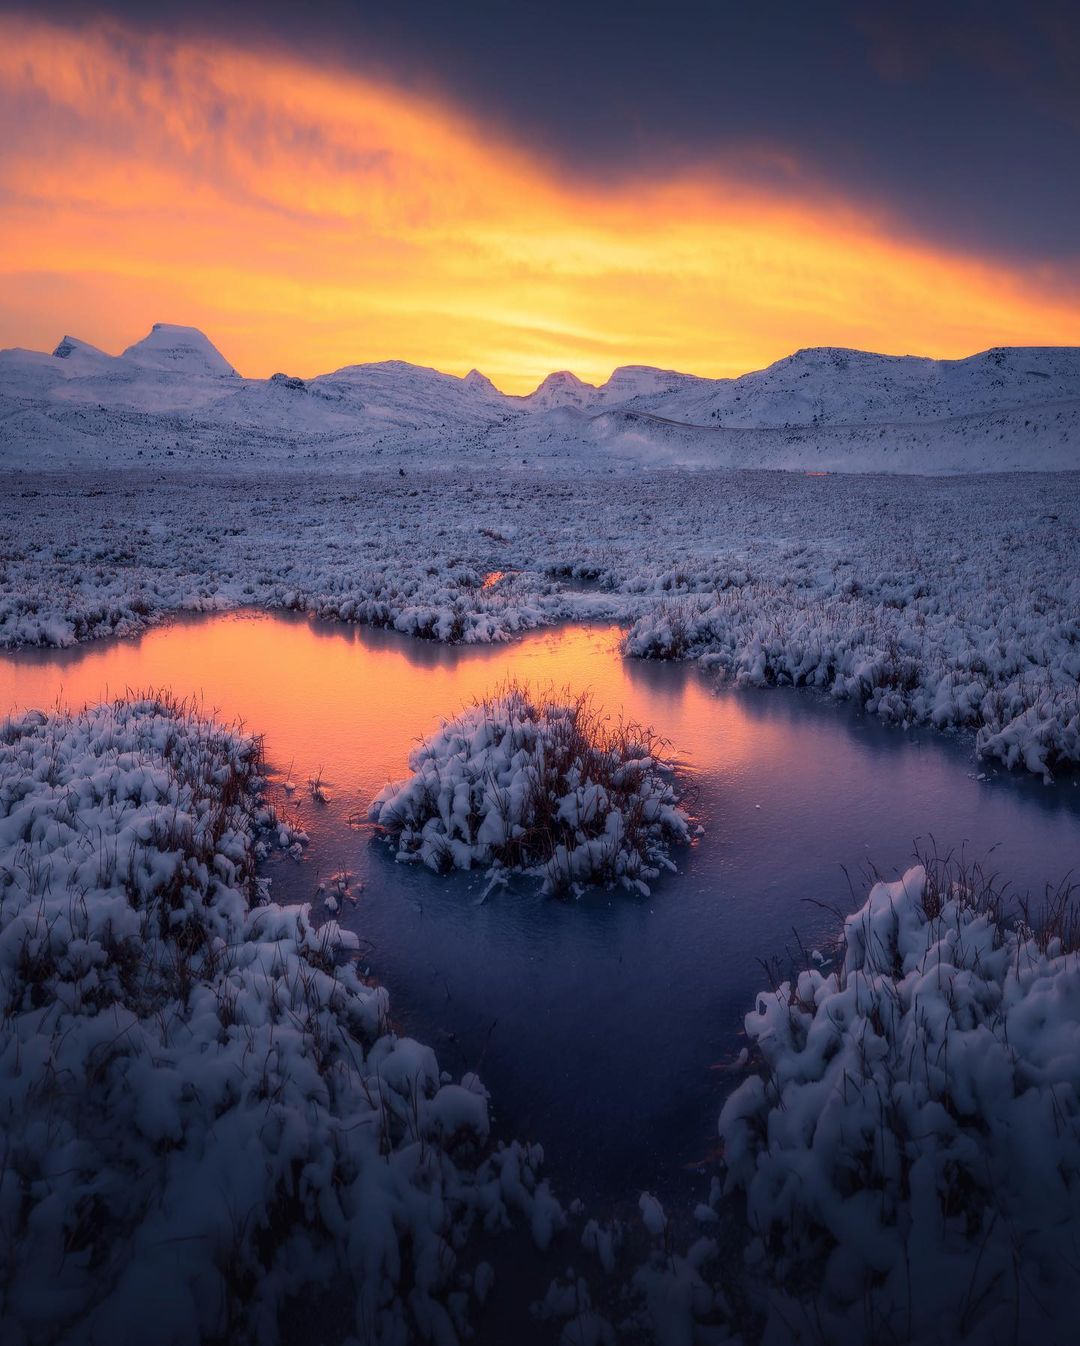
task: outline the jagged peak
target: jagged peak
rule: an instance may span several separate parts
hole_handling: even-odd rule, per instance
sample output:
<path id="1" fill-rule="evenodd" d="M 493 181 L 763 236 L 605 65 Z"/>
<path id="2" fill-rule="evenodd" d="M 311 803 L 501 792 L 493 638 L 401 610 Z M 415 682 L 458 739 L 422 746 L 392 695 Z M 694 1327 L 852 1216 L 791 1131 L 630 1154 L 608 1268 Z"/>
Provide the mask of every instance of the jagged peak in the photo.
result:
<path id="1" fill-rule="evenodd" d="M 87 342 L 70 335 L 64 335 L 60 342 L 52 352 L 53 357 L 60 359 L 68 359 L 73 356 L 84 355 L 104 359 L 111 358 L 103 351 Z"/>
<path id="2" fill-rule="evenodd" d="M 474 367 L 464 376 L 463 385 L 471 391 L 497 396 L 499 395 L 498 390 L 489 378 Z"/>

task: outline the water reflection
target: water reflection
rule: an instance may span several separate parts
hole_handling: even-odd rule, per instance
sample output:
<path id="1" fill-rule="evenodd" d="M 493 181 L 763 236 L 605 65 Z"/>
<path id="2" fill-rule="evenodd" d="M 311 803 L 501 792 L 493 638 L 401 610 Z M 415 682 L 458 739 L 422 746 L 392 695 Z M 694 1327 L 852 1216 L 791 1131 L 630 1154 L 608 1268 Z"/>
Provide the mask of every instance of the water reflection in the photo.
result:
<path id="1" fill-rule="evenodd" d="M 314 842 L 302 864 L 281 859 L 270 866 L 277 898 L 310 900 L 321 877 L 347 869 L 359 896 L 342 915 L 370 944 L 372 970 L 390 986 L 401 1027 L 436 1046 L 447 1069 L 480 1068 L 506 1130 L 542 1140 L 566 1189 L 620 1195 L 634 1185 L 669 1191 L 686 1183 L 686 1166 L 708 1153 L 726 1076 L 711 1067 L 738 1051 L 741 1018 L 764 980 L 758 960 L 794 944 L 793 926 L 808 945 L 828 939 L 837 924 L 816 902 L 849 905 L 841 863 L 854 871 L 870 860 L 889 873 L 908 863 L 914 838 L 928 836 L 984 854 L 996 843 L 995 864 L 1019 886 L 1037 888 L 1080 863 L 1080 788 L 999 777 L 980 783 L 967 740 L 890 729 L 809 693 L 718 690 L 690 669 L 622 661 L 615 627 L 538 632 L 510 646 L 453 648 L 292 616 L 238 614 L 178 621 L 132 642 L 0 657 L 0 709 L 92 700 L 130 687 L 167 686 L 263 733 L 279 785 L 289 775 L 298 787 L 285 806 L 300 815 Z M 369 800 L 388 779 L 402 774 L 411 744 L 446 716 L 509 676 L 591 690 L 611 712 L 647 722 L 668 738 L 693 771 L 706 835 L 648 901 L 598 892 L 573 905 L 546 901 L 524 881 L 485 900 L 481 876 L 442 878 L 396 864 L 363 823 Z M 312 800 L 304 784 L 319 773 L 331 798 L 325 805 Z"/>

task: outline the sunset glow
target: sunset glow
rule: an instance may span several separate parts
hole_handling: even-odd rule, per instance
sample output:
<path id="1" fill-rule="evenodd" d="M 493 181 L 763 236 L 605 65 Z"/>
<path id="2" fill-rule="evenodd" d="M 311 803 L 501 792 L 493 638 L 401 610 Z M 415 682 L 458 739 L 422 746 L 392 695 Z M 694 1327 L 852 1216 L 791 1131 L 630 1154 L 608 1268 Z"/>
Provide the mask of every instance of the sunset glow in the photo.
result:
<path id="1" fill-rule="evenodd" d="M 0 150 L 0 344 L 51 349 L 66 331 L 116 353 L 160 319 L 202 327 L 243 375 L 312 374 L 353 362 L 399 358 L 461 374 L 476 365 L 507 391 L 525 392 L 555 367 L 601 382 L 617 364 L 646 363 L 715 375 L 741 373 L 807 345 L 843 345 L 890 352 L 961 356 L 994 344 L 1062 344 L 1080 341 L 1080 305 L 1055 296 L 1053 275 L 935 249 L 864 206 L 806 186 L 797 195 L 769 195 L 715 171 L 601 188 L 559 177 L 543 160 L 448 105 L 275 53 L 243 52 L 226 44 L 134 35 L 109 25 L 73 28 L 0 18 L 0 103 L 7 132 Z"/>

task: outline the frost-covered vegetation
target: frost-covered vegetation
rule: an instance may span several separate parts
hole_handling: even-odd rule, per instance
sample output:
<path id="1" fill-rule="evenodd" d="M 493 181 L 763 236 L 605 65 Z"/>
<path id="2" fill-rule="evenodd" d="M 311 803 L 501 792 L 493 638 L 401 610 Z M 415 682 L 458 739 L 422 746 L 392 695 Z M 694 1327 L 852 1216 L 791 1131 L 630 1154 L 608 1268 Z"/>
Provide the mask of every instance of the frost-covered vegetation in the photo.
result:
<path id="1" fill-rule="evenodd" d="M 1038 902 L 1014 902 L 973 864 L 925 856 L 897 882 L 875 884 L 863 905 L 847 918 L 834 955 L 807 954 L 803 971 L 764 990 L 744 1022 L 750 1042 L 741 1082 L 729 1096 L 718 1119 L 723 1161 L 689 1228 L 647 1191 L 638 1200 L 639 1220 L 587 1221 L 580 1243 L 596 1260 L 552 1283 L 538 1312 L 563 1326 L 562 1343 L 631 1341 L 642 1318 L 624 1314 L 603 1277 L 629 1285 L 648 1307 L 644 1339 L 664 1343 L 800 1343 L 804 1346 L 993 1346 L 1074 1340 L 1080 1300 L 1076 1271 L 1080 1231 L 1080 893 L 1065 884 Z"/>
<path id="2" fill-rule="evenodd" d="M 0 487 L 0 645 L 60 645 L 137 631 L 166 613 L 255 606 L 298 610 L 443 641 L 491 642 L 558 620 L 598 618 L 629 623 L 627 650 L 632 656 L 693 658 L 729 677 L 757 684 L 795 683 L 858 699 L 882 717 L 966 729 L 989 757 L 1044 775 L 1080 760 L 1080 478 L 1075 474 L 965 478 L 814 477 L 762 472 L 680 473 L 569 479 L 555 473 L 398 472 L 344 477 L 226 480 L 149 474 L 10 475 Z"/>
<path id="3" fill-rule="evenodd" d="M 678 803 L 663 743 L 649 730 L 633 724 L 609 721 L 589 695 L 535 691 L 513 683 L 450 720 L 409 754 L 411 777 L 386 786 L 371 804 L 371 816 L 395 842 L 398 859 L 419 861 L 436 870 L 488 865 L 494 869 L 542 874 L 546 891 L 571 894 L 589 885 L 621 886 L 648 895 L 650 882 L 665 868 L 675 869 L 669 854 L 671 844 L 689 839 L 689 820 Z"/>
<path id="4" fill-rule="evenodd" d="M 1013 902 L 974 866 L 932 856 L 893 883 L 877 882 L 863 905 L 847 918 L 832 958 L 813 952 L 802 971 L 762 992 L 745 1022 L 751 1049 L 718 1120 L 724 1157 L 690 1223 L 645 1190 L 634 1218 L 588 1219 L 579 1240 L 589 1258 L 552 1282 L 536 1312 L 561 1330 L 560 1342 L 801 1343 L 805 1346 L 940 1346 L 1073 1341 L 1080 1301 L 1076 1270 L 1080 1230 L 1080 894 L 1065 884 L 1039 902 Z"/>
<path id="5" fill-rule="evenodd" d="M 842 947 L 763 993 L 746 1020 L 751 1068 L 721 1113 L 722 1168 L 688 1219 L 636 1186 L 650 1174 L 628 1174 L 634 1212 L 562 1207 L 544 1179 L 539 1145 L 492 1145 L 487 1094 L 474 1074 L 451 1083 L 428 1048 L 391 1031 L 387 993 L 359 975 L 355 936 L 331 918 L 317 927 L 307 906 L 272 906 L 255 864 L 269 846 L 288 850 L 304 840 L 263 802 L 259 744 L 162 697 L 145 696 L 69 714 L 32 712 L 3 726 L 0 749 L 0 1336 L 17 1342 L 275 1340 L 298 1306 L 347 1300 L 347 1320 L 316 1329 L 321 1339 L 464 1341 L 494 1285 L 479 1239 L 511 1225 L 570 1271 L 558 1278 L 519 1241 L 516 1269 L 541 1288 L 532 1312 L 552 1341 L 698 1343 L 800 1340 L 808 1343 L 1069 1341 L 1076 1314 L 1075 1261 L 1080 1238 L 1080 921 L 1071 889 L 1015 909 L 975 871 L 933 861 L 874 891 L 844 927 Z M 632 801 L 651 772 L 633 746 L 586 709 L 530 704 L 514 690 L 445 727 L 430 754 L 440 827 L 509 819 L 500 771 L 528 797 L 531 770 L 625 741 Z M 583 770 L 550 812 L 572 818 L 593 795 Z M 491 844 L 510 844 L 512 823 Z"/>
<path id="6" fill-rule="evenodd" d="M 308 906 L 270 906 L 255 872 L 259 847 L 295 843 L 295 833 L 261 802 L 260 745 L 162 697 L 144 697 L 67 714 L 32 712 L 3 726 L 0 740 L 0 1334 L 5 1342 L 122 1342 L 275 1341 L 287 1299 L 333 1282 L 351 1300 L 350 1327 L 365 1342 L 453 1341 L 491 1285 L 491 1268 L 468 1258 L 471 1227 L 500 1228 L 512 1210 L 523 1214 L 543 1247 L 563 1221 L 562 1212 L 538 1174 L 539 1148 L 490 1148 L 487 1095 L 474 1074 L 451 1084 L 428 1048 L 389 1031 L 387 992 L 364 981 L 351 955 L 357 938 L 331 920 L 314 929 Z"/>
<path id="7" fill-rule="evenodd" d="M 808 1341 L 999 1342 L 1072 1339 L 1080 1306 L 1076 1270 L 1080 1233 L 1080 909 L 1067 886 L 1010 916 L 1001 892 L 974 868 L 937 860 L 892 883 L 877 883 L 863 906 L 846 920 L 836 968 L 812 966 L 760 995 L 745 1023 L 758 1069 L 729 1097 L 720 1118 L 729 1192 L 743 1192 L 753 1238 L 746 1260 L 781 1288 L 772 1312 L 791 1334 Z"/>

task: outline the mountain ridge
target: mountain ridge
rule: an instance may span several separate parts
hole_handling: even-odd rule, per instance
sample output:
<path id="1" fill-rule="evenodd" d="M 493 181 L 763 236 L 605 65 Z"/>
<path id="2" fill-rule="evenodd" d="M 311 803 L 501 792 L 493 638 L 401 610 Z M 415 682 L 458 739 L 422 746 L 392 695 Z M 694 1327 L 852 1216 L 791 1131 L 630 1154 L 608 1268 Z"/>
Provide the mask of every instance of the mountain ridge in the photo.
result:
<path id="1" fill-rule="evenodd" d="M 16 348 L 0 351 L 0 461 L 10 466 L 41 457 L 61 465 L 91 456 L 113 462 L 176 456 L 239 464 L 269 458 L 287 465 L 373 466 L 390 459 L 559 465 L 598 470 L 660 466 L 749 466 L 860 471 L 966 471 L 1080 468 L 1080 347 L 995 347 L 957 360 L 885 355 L 839 347 L 804 347 L 760 370 L 721 380 L 644 365 L 620 365 L 602 384 L 590 384 L 566 369 L 548 374 L 529 395 L 505 394 L 475 368 L 463 377 L 397 359 L 354 364 L 307 379 L 279 372 L 267 379 L 242 378 L 207 336 L 195 328 L 161 323 L 117 357 L 66 334 L 51 354 Z"/>

